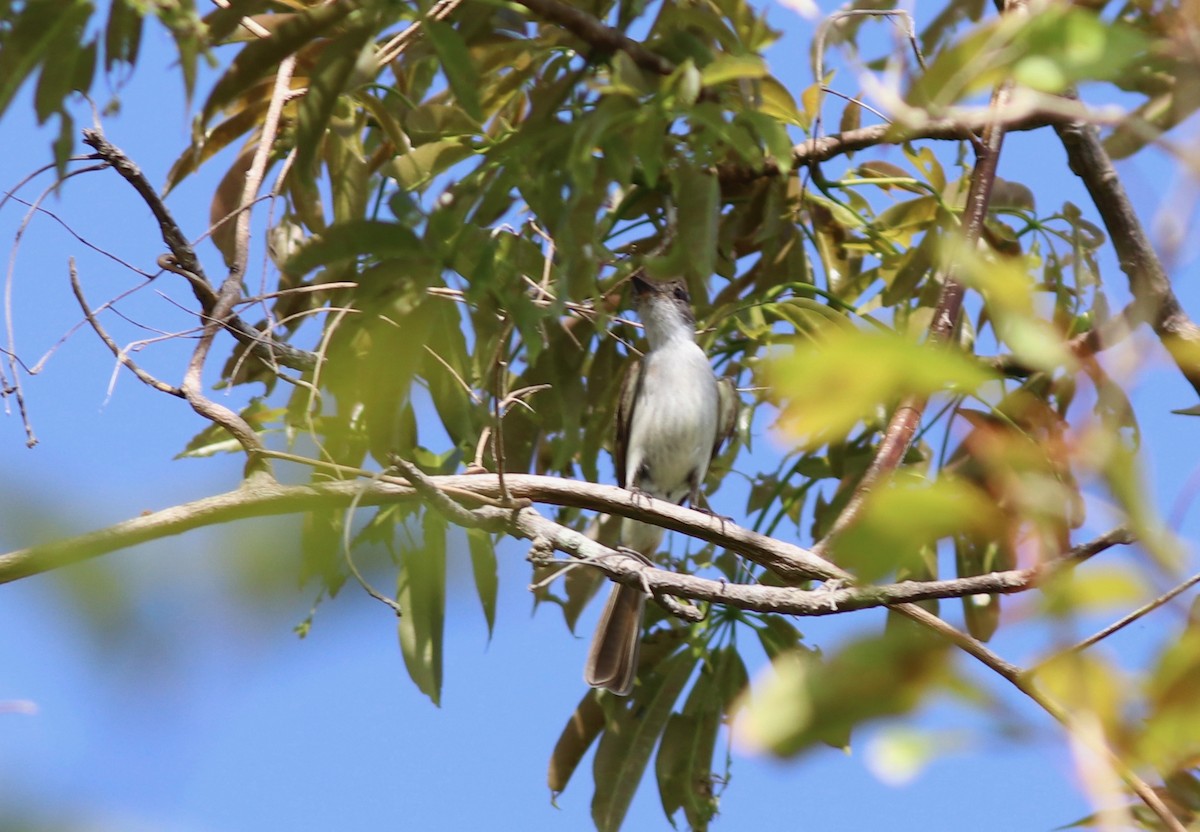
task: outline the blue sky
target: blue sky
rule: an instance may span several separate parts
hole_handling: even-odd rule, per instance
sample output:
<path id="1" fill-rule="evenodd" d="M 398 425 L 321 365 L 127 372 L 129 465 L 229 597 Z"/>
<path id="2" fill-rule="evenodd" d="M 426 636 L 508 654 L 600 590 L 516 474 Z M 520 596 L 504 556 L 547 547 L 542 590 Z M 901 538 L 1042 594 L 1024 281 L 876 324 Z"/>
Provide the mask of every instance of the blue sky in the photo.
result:
<path id="1" fill-rule="evenodd" d="M 295 521 L 283 518 L 202 531 L 137 547 L 86 565 L 0 587 L 0 699 L 35 702 L 36 714 L 0 714 L 0 829 L 213 830 L 365 828 L 432 829 L 470 828 L 580 829 L 589 827 L 589 763 L 553 808 L 545 784 L 546 761 L 559 731 L 585 690 L 580 677 L 587 640 L 569 636 L 553 608 L 532 612 L 523 546 L 501 546 L 501 599 L 495 636 L 489 644 L 463 556 L 451 574 L 443 708 L 435 708 L 407 681 L 390 612 L 352 587 L 319 609 L 310 637 L 300 641 L 291 629 L 309 613 L 312 588 L 291 589 L 298 559 Z M 866 763 L 874 729 L 860 733 L 852 756 L 826 749 L 787 763 L 735 753 L 732 783 L 723 795 L 720 829 L 948 828 L 967 821 L 975 830 L 1051 829 L 1088 812 L 1062 737 L 1050 720 L 964 660 L 963 669 L 998 697 L 988 720 L 958 703 L 943 700 L 914 719 L 964 749 L 937 759 L 915 782 L 900 788 L 879 782 Z M 205 423 L 181 402 L 149 390 L 122 371 L 110 396 L 111 356 L 85 327 L 58 349 L 38 376 L 21 378 L 40 445 L 28 451 L 17 414 L 0 419 L 0 549 L 105 525 L 137 514 L 237 487 L 239 458 L 171 459 Z M 18 353 L 32 364 L 81 318 L 67 283 L 67 255 L 78 256 L 83 284 L 94 304 L 140 282 L 126 270 L 81 247 L 50 218 L 38 217 L 24 234 L 14 268 L 14 310 Z M 1134 385 L 1158 503 L 1169 508 L 1194 473 L 1197 421 L 1168 413 L 1194 403 L 1194 396 L 1145 333 L 1109 361 L 1147 367 Z M 150 26 L 141 65 L 105 131 L 159 183 L 189 135 L 167 35 Z M 79 176 L 45 204 L 84 236 L 148 271 L 162 249 L 153 220 L 114 173 Z M 1088 205 L 1052 134 L 1010 136 L 1000 175 L 1037 182 L 1040 193 Z M 28 89 L 0 124 L 0 181 L 7 189 L 47 158 L 50 136 L 34 128 Z M 1152 218 L 1189 186 L 1161 156 L 1149 155 L 1120 169 L 1143 217 Z M 776 74 L 807 86 L 805 27 L 789 10 L 776 6 L 770 19 L 791 31 L 769 57 Z M 188 181 L 171 196 L 171 209 L 194 235 L 206 228 L 212 174 Z M 152 283 L 122 307 L 136 319 L 183 330 L 190 317 L 158 296 Z M 797 624 L 818 644 L 878 625 L 880 615 L 869 614 Z M 138 358 L 165 378 L 177 380 L 189 342 L 148 347 Z M 626 829 L 666 828 L 653 783 L 647 782 L 635 802 Z M 1187 251 L 1172 266 L 1183 305 L 1200 316 L 1195 253 Z M 1152 630 L 1179 627 L 1181 607 L 1136 625 L 1109 647 L 1137 651 Z M 998 652 L 1019 662 L 1031 657 L 1028 635 L 1017 625 L 996 637 Z M 0 242 L 10 245 L 25 209 L 11 204 L 0 213 Z M 1109 259 L 1105 276 L 1119 306 L 1124 281 Z M 112 320 L 123 343 L 146 335 Z M 207 245 L 201 253 L 216 274 L 220 257 Z M 579 632 L 589 634 L 599 608 L 588 611 Z M 1095 515 L 1084 531 L 1104 531 L 1109 523 Z M 1136 563 L 1134 550 L 1112 558 Z M 244 390 L 220 400 L 235 406 Z M 1183 531 L 1195 533 L 1194 510 Z M 1001 736 L 997 722 L 1020 736 Z"/>

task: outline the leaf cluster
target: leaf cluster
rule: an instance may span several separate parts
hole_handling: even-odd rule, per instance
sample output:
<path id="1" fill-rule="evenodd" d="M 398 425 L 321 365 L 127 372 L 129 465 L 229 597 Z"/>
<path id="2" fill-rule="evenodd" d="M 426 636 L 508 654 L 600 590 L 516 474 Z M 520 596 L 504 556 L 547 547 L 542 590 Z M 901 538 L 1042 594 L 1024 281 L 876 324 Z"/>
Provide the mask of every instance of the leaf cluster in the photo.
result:
<path id="1" fill-rule="evenodd" d="M 763 53 L 780 35 L 747 0 L 591 0 L 573 5 L 591 24 L 563 25 L 569 13 L 546 3 L 236 2 L 200 18 L 190 3 L 150 4 L 176 39 L 188 96 L 203 54 L 220 68 L 166 182 L 167 191 L 232 155 L 211 198 L 212 244 L 228 268 L 238 262 L 235 225 L 251 160 L 268 139 L 272 217 L 261 233 L 276 267 L 255 328 L 317 355 L 314 371 L 290 378 L 240 344 L 222 367 L 221 384 L 255 386 L 255 402 L 241 415 L 262 435 L 313 458 L 316 482 L 383 470 L 395 454 L 434 474 L 474 468 L 602 479 L 622 367 L 640 345 L 638 329 L 624 317 L 623 281 L 634 268 L 690 282 L 702 346 L 747 395 L 738 440 L 712 465 L 709 494 L 728 476 L 744 484 L 735 513 L 758 532 L 824 540 L 856 493 L 898 404 L 928 401 L 928 413 L 899 470 L 872 491 L 857 525 L 831 542 L 831 556 L 863 582 L 980 575 L 1053 559 L 1069 550 L 1089 485 L 1124 510 L 1136 532 L 1155 539 L 1158 520 L 1140 493 L 1136 416 L 1123 389 L 1079 343 L 1110 320 L 1101 270 L 1105 234 L 1073 203 L 1048 204 L 1035 185 L 996 180 L 978 248 L 960 243 L 978 137 L 945 143 L 919 141 L 897 124 L 878 146 L 817 164 L 800 151 L 836 105 L 847 134 L 861 127 L 860 89 L 840 89 L 834 72 L 801 89 L 774 74 Z M 829 657 L 808 646 L 792 621 L 770 613 L 716 609 L 691 626 L 652 614 L 636 691 L 626 702 L 589 692 L 552 755 L 550 789 L 561 791 L 593 743 L 597 828 L 617 829 L 652 758 L 664 812 L 702 830 L 715 815 L 727 771 L 713 761 L 735 710 L 744 707 L 750 740 L 783 755 L 848 742 L 858 724 L 908 713 L 937 691 L 960 686 L 943 647 L 901 629 L 862 638 Z M 1197 61 L 1168 30 L 1176 14 L 1150 3 L 1058 5 L 1040 15 L 986 19 L 979 0 L 948 0 L 915 39 L 922 61 L 891 45 L 877 61 L 869 16 L 844 16 L 821 42 L 845 69 L 896 68 L 896 108 L 931 120 L 953 117 L 985 91 L 1010 82 L 1043 97 L 1101 81 L 1135 92 L 1173 115 L 1140 123 L 1164 127 L 1196 108 L 1184 70 Z M 303 521 L 303 575 L 333 595 L 352 574 L 352 552 L 372 546 L 388 550 L 396 574 L 400 647 L 413 680 L 434 702 L 440 701 L 447 553 L 465 537 L 489 629 L 497 597 L 494 537 L 476 528 L 461 532 L 432 510 L 388 505 L 371 513 L 309 512 Z M 37 117 L 61 117 L 60 165 L 70 152 L 66 92 L 90 88 L 102 42 L 105 73 L 124 73 L 138 61 L 144 4 L 114 0 L 103 35 L 87 36 L 90 2 L 0 4 L 0 112 L 24 80 L 38 72 Z M 1182 642 L 1148 684 L 1147 730 L 1128 749 L 1192 784 L 1179 690 L 1200 663 Z M 739 583 L 779 583 L 779 578 L 728 553 L 690 546 L 670 559 L 672 569 Z M 597 573 L 579 568 L 540 590 L 538 600 L 559 605 L 570 628 L 601 583 Z M 948 344 L 924 342 L 948 286 L 965 286 L 970 298 Z M 1002 624 L 998 596 L 964 598 L 965 626 L 984 641 Z M 750 635 L 773 663 L 772 678 L 750 698 L 740 636 Z M 606 21 L 659 58 L 653 64 L 587 35 Z M 277 132 L 266 123 L 281 60 L 296 61 Z M 1052 586 L 1045 595 L 1053 616 L 1088 608 L 1091 596 Z M 221 428 L 198 435 L 185 452 L 202 455 L 231 447 Z M 1109 715 L 1114 736 L 1129 725 L 1130 708 L 1088 701 L 1079 705 Z M 1120 126 L 1106 138 L 1114 152 L 1134 152 L 1145 137 Z M 593 519 L 561 507 L 557 521 L 584 530 Z M 766 426 L 785 440 L 780 450 L 757 448 Z M 1086 670 L 1111 684 L 1113 669 Z"/>

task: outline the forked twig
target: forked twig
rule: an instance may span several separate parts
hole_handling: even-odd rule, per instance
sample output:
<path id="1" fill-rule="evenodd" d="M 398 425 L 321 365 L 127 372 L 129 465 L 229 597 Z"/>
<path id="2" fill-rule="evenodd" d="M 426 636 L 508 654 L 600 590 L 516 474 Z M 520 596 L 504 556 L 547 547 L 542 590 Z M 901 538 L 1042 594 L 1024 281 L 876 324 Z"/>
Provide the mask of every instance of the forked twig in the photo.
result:
<path id="1" fill-rule="evenodd" d="M 160 380 L 145 371 L 128 356 L 105 331 L 85 297 L 78 276 L 75 260 L 72 256 L 69 260 L 69 277 L 73 292 L 88 322 L 101 340 L 110 350 L 119 363 L 130 369 L 139 380 L 153 388 L 167 394 L 181 398 L 186 397 L 181 389 Z"/>

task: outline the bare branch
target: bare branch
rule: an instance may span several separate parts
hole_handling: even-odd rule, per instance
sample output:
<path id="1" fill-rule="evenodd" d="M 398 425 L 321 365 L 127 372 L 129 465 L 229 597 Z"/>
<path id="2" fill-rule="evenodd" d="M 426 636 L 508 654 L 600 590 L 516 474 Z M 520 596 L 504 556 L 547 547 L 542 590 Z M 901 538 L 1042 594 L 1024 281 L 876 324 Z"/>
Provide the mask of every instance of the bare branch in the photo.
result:
<path id="1" fill-rule="evenodd" d="M 1070 169 L 1082 179 L 1104 223 L 1117 254 L 1120 267 L 1127 277 L 1135 308 L 1134 319 L 1149 323 L 1175 361 L 1185 379 L 1200 395 L 1200 328 L 1189 318 L 1172 289 L 1170 281 L 1148 238 L 1094 126 L 1080 121 L 1054 125 L 1067 154 Z"/>
<path id="2" fill-rule="evenodd" d="M 246 517 L 276 515 L 347 504 L 363 488 L 359 482 L 343 481 L 288 487 L 272 481 L 249 480 L 236 491 L 138 517 L 109 528 L 68 539 L 0 555 L 0 584 L 147 541 L 205 526 Z M 789 583 L 836 578 L 849 583 L 853 576 L 801 547 L 764 536 L 708 514 L 647 497 L 634 500 L 624 488 L 550 477 L 509 473 L 504 480 L 511 497 L 626 516 L 686 534 L 727 549 L 769 569 Z M 501 492 L 496 474 L 463 475 L 428 477 L 437 489 L 454 495 L 456 499 L 473 498 L 486 507 L 500 508 Z M 361 497 L 362 505 L 378 505 L 422 496 L 407 480 L 384 476 Z M 263 456 L 280 457 L 276 452 L 264 451 Z M 505 508 L 505 518 L 513 509 Z"/>
<path id="3" fill-rule="evenodd" d="M 121 349 L 102 327 L 85 297 L 79 281 L 74 257 L 69 259 L 69 274 L 71 286 L 77 300 L 87 320 L 97 335 L 110 350 L 120 363 L 130 369 L 139 380 L 155 389 L 173 396 L 183 398 L 185 393 L 179 388 L 168 384 L 156 378 L 145 371 L 131 359 L 125 351 Z"/>
<path id="4" fill-rule="evenodd" d="M 744 586 L 688 576 L 629 562 L 628 556 L 542 517 L 528 505 L 514 509 L 499 504 L 502 493 L 497 475 L 455 475 L 431 477 L 421 474 L 412 482 L 378 474 L 368 483 L 347 480 L 288 487 L 272 481 L 248 482 L 235 491 L 151 513 L 78 537 L 23 549 L 0 556 L 0 583 L 12 581 L 85 559 L 204 526 L 251 517 L 285 514 L 341 505 L 379 505 L 417 499 L 428 501 L 430 490 L 449 498 L 478 500 L 480 507 L 466 511 L 471 523 L 495 531 L 508 530 L 532 540 L 543 536 L 559 550 L 583 558 L 616 580 L 643 583 L 644 576 L 653 592 L 800 615 L 822 615 L 882 605 L 993 592 L 1010 593 L 1030 588 L 1058 570 L 1069 567 L 1106 548 L 1131 540 L 1127 531 L 1117 530 L 1073 549 L 1046 568 L 1009 571 L 950 581 L 906 582 L 885 586 L 806 591 L 792 587 Z M 608 512 L 656 523 L 732 550 L 793 582 L 832 578 L 850 582 L 852 576 L 797 546 L 762 536 L 707 514 L 648 497 L 633 501 L 625 488 L 550 477 L 510 474 L 505 485 L 519 499 Z M 452 509 L 450 520 L 458 522 L 457 512 Z M 360 472 L 345 468 L 344 475 Z"/>
<path id="5" fill-rule="evenodd" d="M 249 255 L 251 207 L 261 184 L 284 104 L 289 92 L 295 57 L 289 56 L 280 62 L 258 145 L 247 174 L 240 204 L 245 209 L 238 214 L 235 227 L 234 260 L 205 322 L 203 332 L 194 350 L 186 370 L 181 388 L 187 401 L 197 413 L 225 428 L 247 452 L 247 472 L 269 471 L 269 462 L 260 453 L 263 448 L 261 439 L 251 426 L 235 412 L 213 401 L 203 394 L 203 368 L 212 345 L 226 318 L 231 316 L 241 294 L 241 286 Z"/>
<path id="6" fill-rule="evenodd" d="M 172 254 L 160 258 L 159 265 L 187 278 L 196 299 L 206 314 L 211 314 L 216 305 L 217 295 L 206 275 L 192 247 L 162 200 L 140 169 L 118 148 L 113 145 L 96 129 L 88 129 L 83 132 L 84 142 L 96 150 L 96 157 L 106 162 L 131 185 L 147 205 L 158 221 L 162 238 Z M 239 342 L 249 346 L 258 358 L 273 366 L 275 362 L 299 371 L 310 371 L 317 366 L 317 357 L 309 351 L 298 349 L 254 328 L 235 315 L 231 315 L 221 323 Z"/>
<path id="7" fill-rule="evenodd" d="M 1200 574 L 1199 572 L 1161 595 L 1075 644 L 1040 661 L 1030 671 L 1031 675 L 1046 665 L 1066 655 L 1081 652 L 1087 649 L 1162 606 L 1184 592 L 1200 583 Z"/>
<path id="8" fill-rule="evenodd" d="M 823 554 L 837 537 L 854 523 L 860 515 L 871 490 L 888 475 L 899 467 L 918 429 L 927 401 L 922 397 L 911 396 L 903 400 L 892 415 L 885 429 L 880 447 L 843 511 L 839 514 L 825 538 L 816 544 L 815 551 Z M 997 122 L 990 122 L 976 146 L 977 161 L 971 177 L 962 219 L 961 237 L 957 243 L 965 250 L 972 250 L 980 239 L 987 213 L 1006 128 Z M 941 291 L 929 330 L 929 340 L 944 344 L 950 341 L 958 324 L 965 290 L 953 259 L 940 276 Z M 995 89 L 990 106 L 993 112 L 1003 112 L 1011 96 L 1013 83 L 1005 82 Z"/>
<path id="9" fill-rule="evenodd" d="M 622 51 L 629 55 L 638 66 L 649 72 L 661 75 L 668 75 L 676 69 L 671 62 L 632 39 L 619 30 L 604 24 L 596 18 L 572 6 L 557 0 L 516 0 L 545 21 L 566 29 L 597 50 L 608 53 Z"/>

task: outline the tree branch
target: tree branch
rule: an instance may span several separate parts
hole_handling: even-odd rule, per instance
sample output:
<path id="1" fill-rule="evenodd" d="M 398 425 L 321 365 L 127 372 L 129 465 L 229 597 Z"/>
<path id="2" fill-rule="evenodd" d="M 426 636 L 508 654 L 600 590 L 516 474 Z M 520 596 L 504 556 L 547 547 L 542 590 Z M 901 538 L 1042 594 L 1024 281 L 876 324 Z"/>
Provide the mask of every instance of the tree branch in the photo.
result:
<path id="1" fill-rule="evenodd" d="M 197 413 L 225 428 L 239 443 L 247 453 L 246 474 L 269 473 L 269 460 L 260 453 L 264 450 L 261 438 L 242 417 L 230 409 L 214 402 L 203 394 L 203 369 L 209 352 L 225 320 L 234 314 L 233 310 L 241 295 L 242 281 L 249 255 L 251 209 L 263 178 L 283 107 L 289 91 L 296 57 L 289 55 L 280 62 L 257 148 L 246 176 L 235 227 L 233 262 L 204 324 L 202 334 L 197 343 L 185 372 L 181 388 L 187 401 Z"/>
<path id="2" fill-rule="evenodd" d="M 128 368 L 139 380 L 153 388 L 169 395 L 183 398 L 184 394 L 182 390 L 156 378 L 144 370 L 129 357 L 125 350 L 121 349 L 102 326 L 87 301 L 79 281 L 74 257 L 69 259 L 69 278 L 73 292 L 88 322 L 102 342 L 109 348 L 120 364 Z"/>
<path id="3" fill-rule="evenodd" d="M 344 481 L 285 487 L 273 481 L 247 481 L 237 490 L 140 516 L 101 530 L 0 555 L 0 584 L 149 541 L 206 526 L 243 518 L 294 513 L 320 507 L 346 506 L 357 494 L 361 505 L 378 505 L 421 497 L 419 491 L 404 479 L 384 476 L 364 491 L 360 482 Z M 718 517 L 641 495 L 635 499 L 621 487 L 544 476 L 508 474 L 504 482 L 512 498 L 599 511 L 653 523 L 727 549 L 771 570 L 787 583 L 834 579 L 852 581 L 852 575 L 801 547 L 752 532 Z M 428 476 L 429 483 L 453 498 L 496 507 L 502 495 L 496 474 Z"/>
<path id="4" fill-rule="evenodd" d="M 1200 328 L 1185 313 L 1130 201 L 1094 126 L 1081 121 L 1054 125 L 1066 152 L 1070 169 L 1082 179 L 1104 223 L 1117 254 L 1120 267 L 1127 276 L 1130 290 L 1135 299 L 1135 319 L 1148 322 L 1174 360 L 1185 379 L 1200 393 Z"/>
<path id="5" fill-rule="evenodd" d="M 823 555 L 836 538 L 858 519 L 872 489 L 901 464 L 921 422 L 927 399 L 915 395 L 904 398 L 892 415 L 875 456 L 845 507 L 835 520 L 829 532 L 813 549 Z M 956 244 L 965 250 L 973 250 L 980 239 L 987 214 L 1006 128 L 998 120 L 988 123 L 976 148 L 976 164 L 971 176 L 962 219 L 961 237 Z M 952 259 L 940 274 L 941 292 L 933 313 L 928 335 L 930 341 L 945 344 L 950 341 L 958 325 L 965 289 L 957 273 L 956 259 Z M 1012 82 L 1004 82 L 994 91 L 990 109 L 992 113 L 1002 113 L 1012 97 Z"/>
<path id="6" fill-rule="evenodd" d="M 1142 606 L 1073 645 L 1057 652 L 1040 661 L 1028 672 L 1033 675 L 1045 666 L 1066 655 L 1080 652 L 1093 646 L 1162 606 L 1189 589 L 1200 583 L 1200 573 L 1197 573 L 1161 595 L 1153 599 Z"/>
<path id="7" fill-rule="evenodd" d="M 606 25 L 593 16 L 558 0 L 516 0 L 547 22 L 560 26 L 598 50 L 609 53 L 621 51 L 629 55 L 637 65 L 646 71 L 661 75 L 668 75 L 676 69 L 671 62 L 632 39 L 619 30 Z"/>
<path id="8" fill-rule="evenodd" d="M 806 616 L 822 616 L 882 606 L 984 593 L 1013 593 L 1030 589 L 1057 569 L 1074 565 L 1096 552 L 1130 539 L 1121 529 L 1072 550 L 1049 567 L 1001 572 L 955 580 L 922 582 L 906 581 L 890 585 L 809 590 L 796 588 L 738 584 L 672 572 L 645 563 L 548 519 L 529 505 L 518 509 L 493 504 L 502 493 L 495 475 L 463 475 L 422 477 L 420 486 L 384 476 L 373 482 L 341 481 L 287 487 L 272 481 L 248 483 L 237 490 L 144 515 L 73 538 L 0 555 L 0 584 L 141 543 L 232 520 L 299 512 L 321 507 L 388 504 L 408 500 L 428 501 L 431 488 L 449 500 L 449 494 L 489 501 L 467 513 L 471 525 L 532 540 L 540 540 L 591 565 L 618 582 L 647 587 L 654 593 L 734 606 L 742 609 Z M 713 517 L 656 500 L 632 503 L 625 489 L 530 475 L 509 475 L 506 485 L 513 493 L 557 505 L 577 505 L 646 518 L 661 514 L 664 506 L 695 519 L 681 530 L 718 543 L 762 537 Z M 756 562 L 778 560 L 763 553 L 772 549 L 799 549 L 764 537 L 758 551 L 739 547 Z M 832 565 L 814 566 L 809 568 L 826 573 L 837 570 Z"/>
<path id="9" fill-rule="evenodd" d="M 217 295 L 192 247 L 162 200 L 140 169 L 121 150 L 110 143 L 98 129 L 85 129 L 82 140 L 96 151 L 96 157 L 104 161 L 122 176 L 141 197 L 158 221 L 162 238 L 171 253 L 165 262 L 160 257 L 160 266 L 187 278 L 197 301 L 206 315 L 210 315 L 217 304 Z M 254 328 L 235 315 L 231 315 L 221 323 L 239 342 L 249 347 L 255 356 L 270 366 L 278 364 L 303 372 L 315 369 L 318 358 L 311 352 L 294 347 Z"/>

